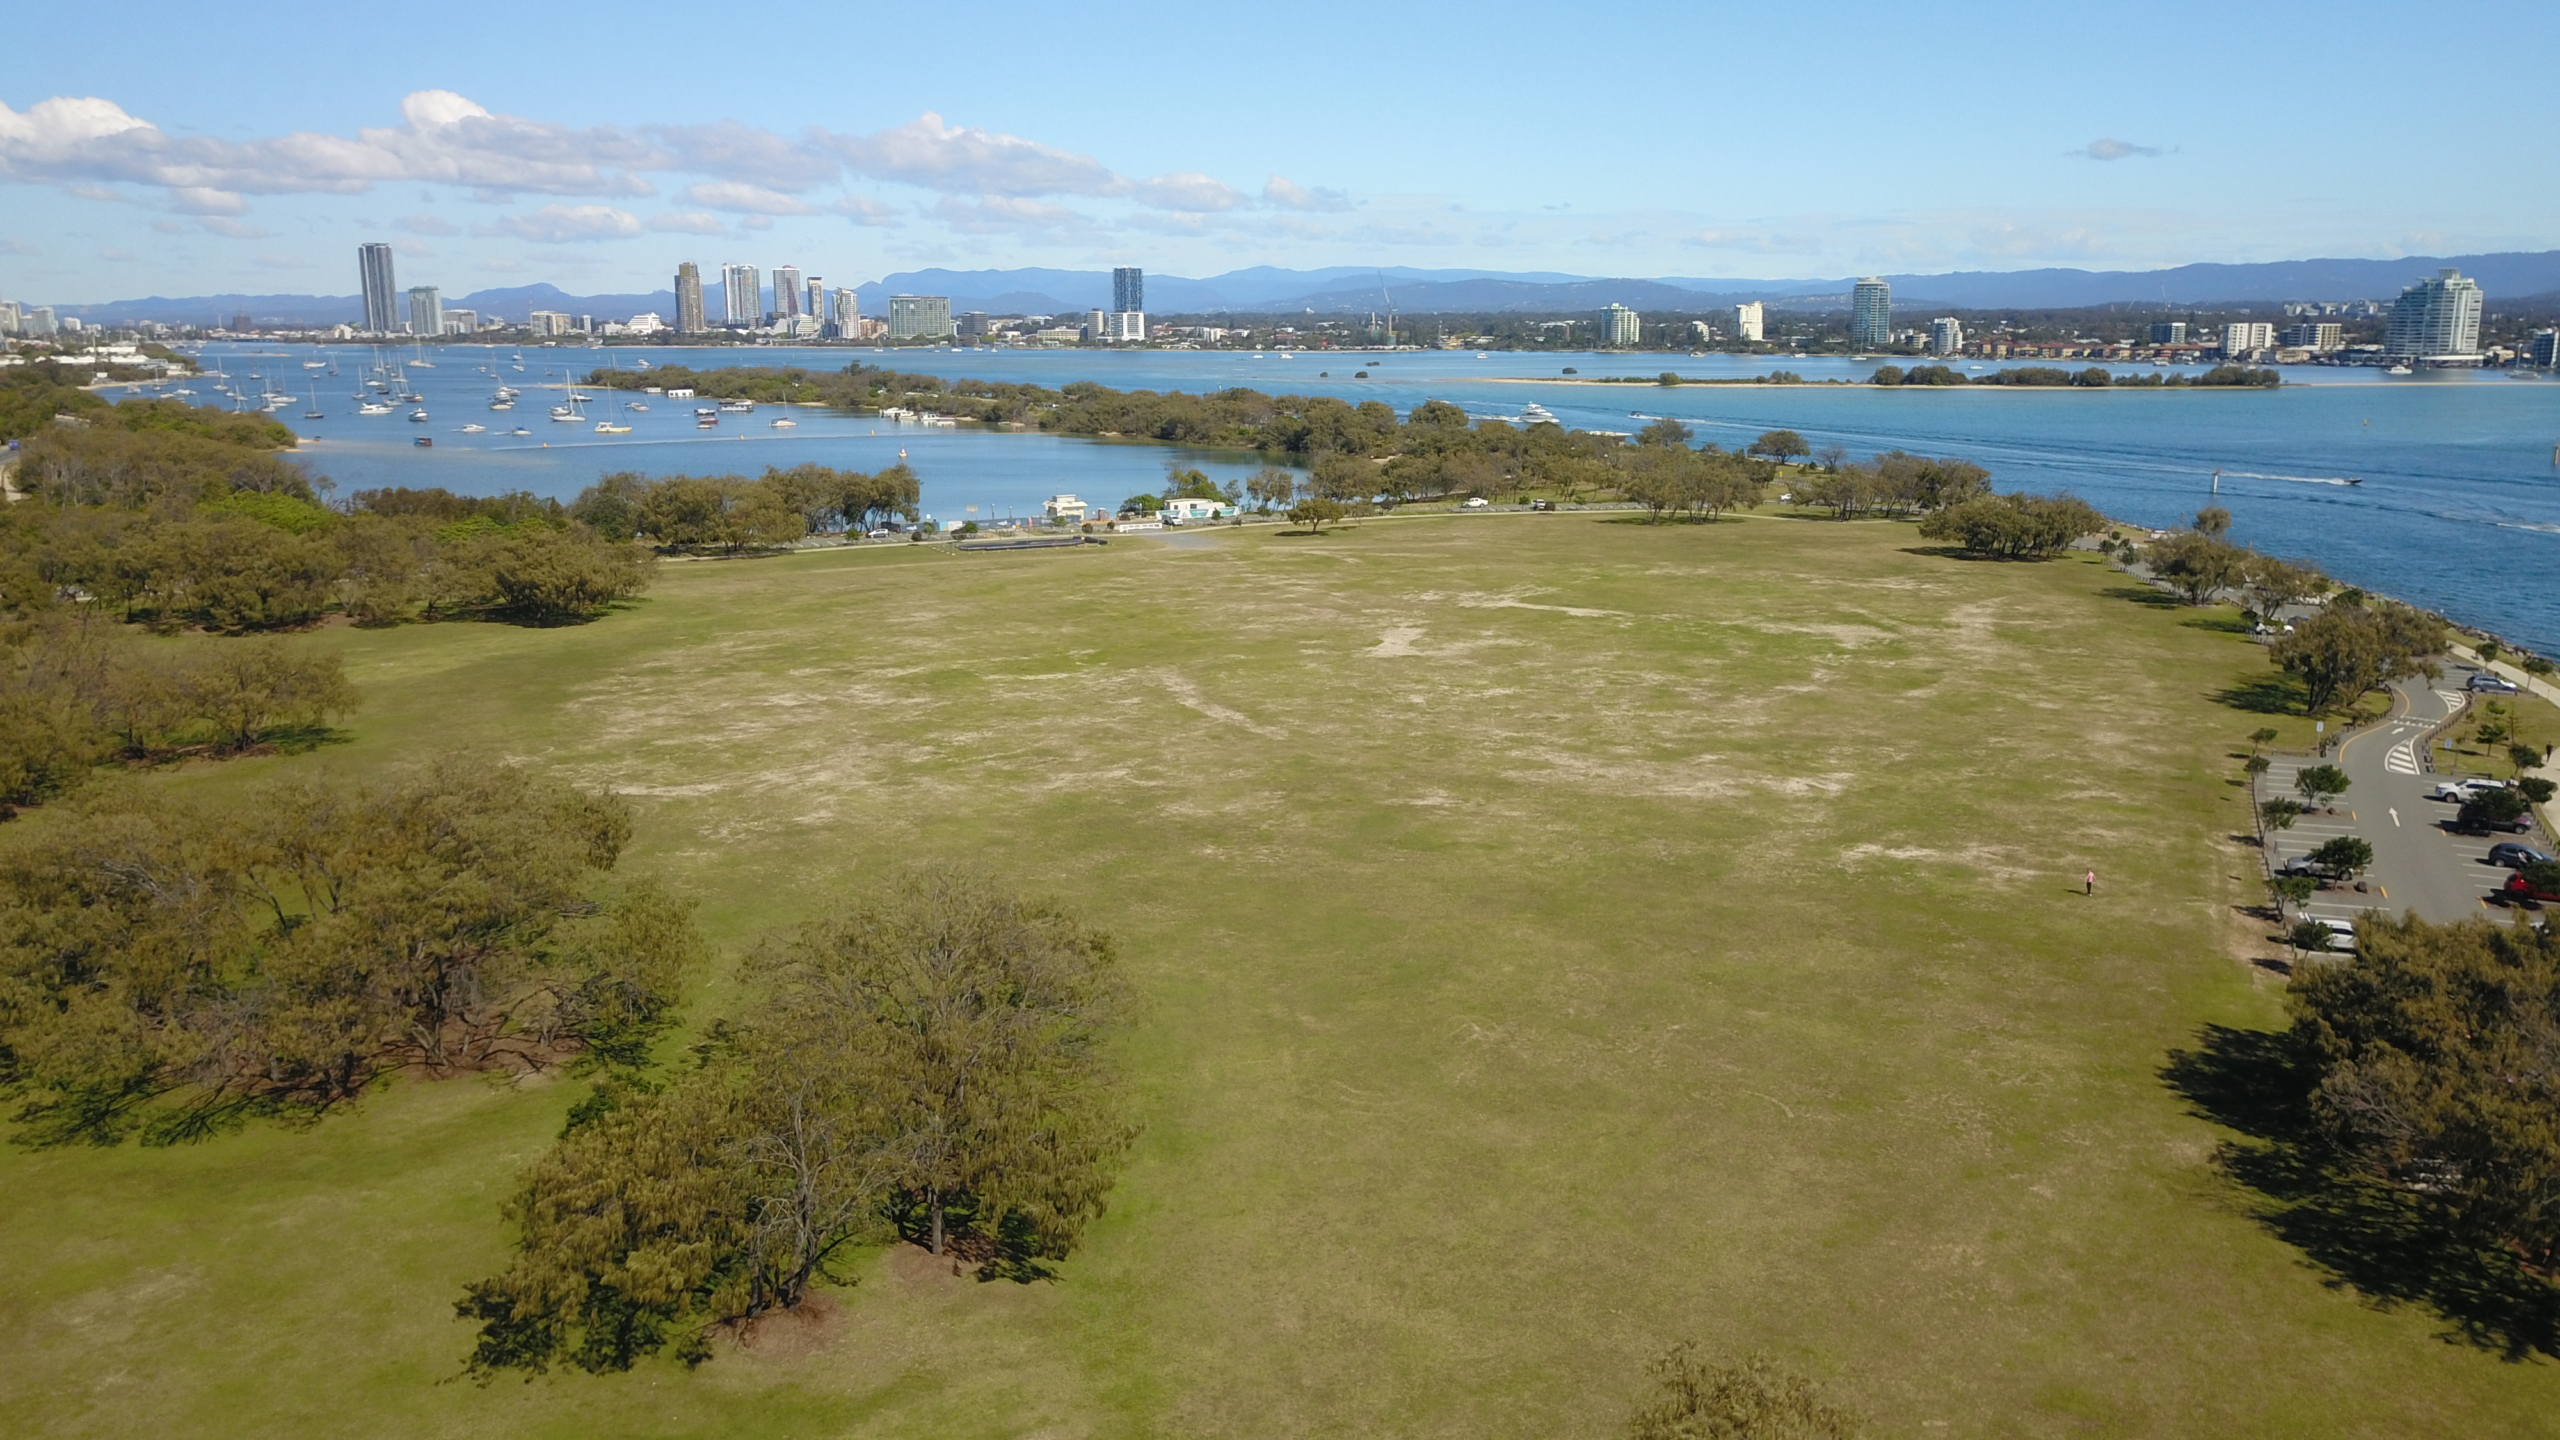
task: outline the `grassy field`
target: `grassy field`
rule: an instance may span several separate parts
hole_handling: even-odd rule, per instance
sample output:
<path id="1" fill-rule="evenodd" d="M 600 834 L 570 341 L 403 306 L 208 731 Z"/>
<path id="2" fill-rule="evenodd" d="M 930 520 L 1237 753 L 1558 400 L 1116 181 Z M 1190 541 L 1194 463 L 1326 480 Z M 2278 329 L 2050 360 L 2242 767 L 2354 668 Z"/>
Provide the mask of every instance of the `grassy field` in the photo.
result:
<path id="1" fill-rule="evenodd" d="M 1908 525 L 1774 519 L 1663 528 L 1574 515 L 1395 520 L 1314 538 L 1255 530 L 1044 553 L 954 556 L 918 547 L 673 566 L 643 604 L 591 626 L 550 632 L 464 624 L 324 633 L 368 696 L 348 744 L 156 781 L 226 790 L 287 769 L 365 770 L 432 746 L 478 746 L 634 795 L 642 814 L 632 865 L 694 893 L 727 951 L 915 857 L 961 858 L 1074 901 L 1118 936 L 1146 1006 L 1126 1053 L 1143 1135 L 1108 1215 L 1054 1285 L 974 1284 L 900 1250 L 861 1257 L 855 1286 L 705 1366 L 477 1387 L 455 1378 L 469 1338 L 450 1301 L 503 1257 L 498 1202 L 582 1086 L 400 1085 L 304 1134 L 264 1128 L 177 1151 L 0 1151 L 0 1432 L 68 1436 L 1556 1436 L 1612 1433 L 1667 1342 L 1774 1352 L 1900 1436 L 2552 1435 L 2560 1375 L 2448 1338 L 2441 1318 L 2338 1287 L 2265 1229 L 2211 1161 L 2222 1133 L 2190 1114 L 2159 1073 L 2204 1024 L 2277 1024 L 2275 983 L 2244 963 L 2255 884 L 2233 754 L 2263 718 L 2225 702 L 2265 670 L 2258 650 L 2189 613 L 2139 604 L 2095 557 L 1990 565 L 1919 552 Z M 708 1019 L 729 994 L 715 973 L 689 1014 Z"/>

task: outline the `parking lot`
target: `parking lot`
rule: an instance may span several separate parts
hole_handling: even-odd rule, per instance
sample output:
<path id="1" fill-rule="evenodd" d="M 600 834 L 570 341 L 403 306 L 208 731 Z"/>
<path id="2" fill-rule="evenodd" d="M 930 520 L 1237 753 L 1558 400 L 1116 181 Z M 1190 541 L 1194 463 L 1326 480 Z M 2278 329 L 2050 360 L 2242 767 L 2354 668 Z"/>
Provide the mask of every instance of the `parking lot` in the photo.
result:
<path id="1" fill-rule="evenodd" d="M 2256 799 L 2299 798 L 2294 779 L 2305 767 L 2331 762 L 2345 771 L 2353 784 L 2332 806 L 2332 813 L 2305 813 L 2287 830 L 2265 829 L 2270 871 L 2338 836 L 2360 836 L 2374 847 L 2374 863 L 2359 879 L 2363 887 L 2330 885 L 2317 892 L 2298 912 L 2314 919 L 2354 921 L 2367 911 L 2408 912 L 2436 922 L 2500 913 L 2488 900 L 2514 873 L 2487 860 L 2492 845 L 2519 840 L 2547 853 L 2554 847 L 2540 826 L 2524 834 L 2466 834 L 2450 828 L 2459 805 L 2426 797 L 2440 780 L 2427 767 L 2426 738 L 2464 707 L 2469 669 L 2450 666 L 2443 679 L 2400 682 L 2390 718 L 2351 737 L 2324 761 L 2318 756 L 2274 756 L 2256 788 Z"/>

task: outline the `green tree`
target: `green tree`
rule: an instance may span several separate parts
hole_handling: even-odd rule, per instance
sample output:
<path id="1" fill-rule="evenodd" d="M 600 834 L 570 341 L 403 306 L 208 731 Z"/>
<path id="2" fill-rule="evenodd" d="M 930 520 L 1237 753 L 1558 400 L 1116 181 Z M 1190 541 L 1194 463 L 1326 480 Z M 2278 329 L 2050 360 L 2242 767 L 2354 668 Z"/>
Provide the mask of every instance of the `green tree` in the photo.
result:
<path id="1" fill-rule="evenodd" d="M 2276 727 L 2266 726 L 2253 731 L 2249 737 L 2254 755 L 2263 747 L 2279 738 L 2280 732 Z"/>
<path id="2" fill-rule="evenodd" d="M 1132 1132 L 1118 1115 L 1101 1046 L 1124 1002 L 1111 942 L 1052 904 L 1004 895 L 982 877 L 947 871 L 921 871 L 760 953 L 750 970 L 771 998 L 749 1025 L 797 1053 L 847 1056 L 857 1072 L 852 1084 L 881 1108 L 887 1150 L 898 1157 L 896 1179 L 927 1249 L 942 1255 L 959 1216 L 986 1258 L 1020 1264 L 1064 1256 L 1102 1206 Z"/>
<path id="3" fill-rule="evenodd" d="M 2323 922 L 2315 919 L 2303 918 L 2295 921 L 2287 928 L 2286 937 L 2290 948 L 2297 952 L 2325 953 L 2332 949 L 2333 931 Z"/>
<path id="4" fill-rule="evenodd" d="M 2440 674 L 2431 657 L 2441 649 L 2442 621 L 2406 607 L 2334 604 L 2298 624 L 2268 648 L 2272 662 L 2303 680 L 2307 712 L 2316 716 L 2352 703 L 2367 692 L 2402 676 Z"/>
<path id="5" fill-rule="evenodd" d="M 2215 539 L 2221 539 L 2227 535 L 2233 519 L 2228 509 L 2218 506 L 2208 506 L 2197 512 L 2191 528 L 2197 533 Z"/>
<path id="6" fill-rule="evenodd" d="M 2247 572 L 2247 553 L 2214 537 L 2197 532 L 2177 532 L 2148 546 L 2143 557 L 2153 575 L 2177 589 L 2189 605 L 2210 605 L 2219 594 L 2240 584 Z"/>
<path id="7" fill-rule="evenodd" d="M 1275 466 L 1265 466 L 1255 472 L 1246 482 L 1246 491 L 1263 513 L 1269 513 L 1272 509 L 1289 505 L 1296 496 L 1296 479 L 1290 471 Z"/>
<path id="8" fill-rule="evenodd" d="M 599 895 L 594 876 L 613 865 L 630 833 L 627 807 L 508 767 L 449 758 L 357 788 L 312 781 L 269 786 L 222 810 L 162 791 L 112 791 L 73 805 L 43 841 L 0 851 L 0 1055 L 27 1139 L 39 1143 L 187 1140 L 261 1113 L 309 1117 L 354 1100 L 392 1070 L 538 1069 L 577 1055 L 636 1056 L 665 1023 L 695 950 L 688 910 L 647 885 Z"/>
<path id="9" fill-rule="evenodd" d="M 1674 419 L 1666 417 L 1651 421 L 1636 434 L 1636 442 L 1639 446 L 1660 447 L 1687 447 L 1694 438 L 1694 431 L 1688 426 Z"/>
<path id="10" fill-rule="evenodd" d="M 1764 456 L 1783 465 L 1793 458 L 1811 455 L 1810 447 L 1801 435 L 1789 429 L 1777 429 L 1761 433 L 1749 448 L 1749 453 Z"/>
<path id="11" fill-rule="evenodd" d="M 1657 1388 L 1654 1398 L 1631 1415 L 1626 1432 L 1631 1440 L 1836 1440 L 1851 1440 L 1865 1431 L 1865 1417 L 1826 1400 L 1812 1383 L 1764 1355 L 1753 1355 L 1738 1363 L 1714 1363 L 1702 1356 L 1694 1343 L 1684 1342 L 1669 1349 L 1647 1366 Z"/>
<path id="12" fill-rule="evenodd" d="M 2528 815 L 2529 803 L 2521 788 L 2503 787 L 2476 792 L 2464 801 L 2458 810 L 2456 823 L 2461 828 L 2472 830 L 2511 826 Z"/>
<path id="13" fill-rule="evenodd" d="M 1307 525 L 1311 533 L 1320 533 L 1328 524 L 1339 524 L 1348 514 L 1347 508 L 1341 502 L 1320 496 L 1309 496 L 1296 502 L 1285 516 L 1291 523 Z"/>
<path id="14" fill-rule="evenodd" d="M 2417 1217 L 2448 1239 L 2505 1250 L 2546 1272 L 2560 1256 L 2560 1074 L 2548 1062 L 2553 1034 L 2560 1031 L 2560 938 L 2546 930 L 2471 920 L 2442 926 L 2411 918 L 2368 918 L 2359 926 L 2357 963 L 2319 968 L 2296 978 L 2287 995 L 2294 1043 L 2318 1074 L 2311 1110 L 2346 1172 L 2380 1197 L 2415 1202 Z"/>
<path id="15" fill-rule="evenodd" d="M 486 565 L 498 607 L 530 623 L 546 625 L 573 623 L 595 617 L 613 604 L 644 591 L 653 573 L 656 559 L 629 544 L 607 545 L 584 533 L 536 525 L 506 536 L 492 546 Z"/>
<path id="16" fill-rule="evenodd" d="M 2274 797 L 2263 802 L 2259 808 L 2262 821 L 2267 827 L 2279 830 L 2289 830 L 2305 809 L 2302 803 L 2289 797 Z"/>
<path id="17" fill-rule="evenodd" d="M 2325 590 L 2328 582 L 2317 569 L 2251 553 L 2244 554 L 2236 587 L 2248 598 L 2251 608 L 2272 624 L 2282 608 L 2315 598 Z"/>
<path id="18" fill-rule="evenodd" d="M 2286 906 L 2298 907 L 2308 901 L 2318 890 L 2318 881 L 2312 876 L 2296 874 L 2274 876 L 2266 882 L 2272 899 L 2280 909 Z"/>
<path id="19" fill-rule="evenodd" d="M 2525 769 L 2537 768 L 2543 763 L 2544 755 L 2540 748 L 2529 744 L 2513 743 L 2507 747 L 2506 753 L 2514 773 L 2520 776 Z"/>
<path id="20" fill-rule="evenodd" d="M 2303 768 L 2295 775 L 2295 788 L 2303 796 L 2307 807 L 2325 809 L 2338 797 L 2346 793 L 2351 787 L 2352 781 L 2341 768 L 2332 764 L 2322 764 Z"/>
<path id="21" fill-rule="evenodd" d="M 2342 880 L 2349 880 L 2372 864 L 2373 850 L 2370 842 L 2355 836 L 2336 836 L 2324 842 L 2309 854 L 2310 861 Z"/>

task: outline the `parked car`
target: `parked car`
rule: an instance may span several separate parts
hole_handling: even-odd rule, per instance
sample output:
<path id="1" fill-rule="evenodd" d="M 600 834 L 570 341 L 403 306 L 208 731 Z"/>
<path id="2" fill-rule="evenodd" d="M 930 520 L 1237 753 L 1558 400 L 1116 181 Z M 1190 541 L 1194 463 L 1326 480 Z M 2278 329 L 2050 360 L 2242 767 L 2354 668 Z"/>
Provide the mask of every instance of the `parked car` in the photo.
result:
<path id="1" fill-rule="evenodd" d="M 2528 865 L 2549 862 L 2552 857 L 2523 844 L 2512 842 L 2503 842 L 2492 847 L 2486 857 L 2489 864 L 2512 869 L 2521 869 Z"/>
<path id="2" fill-rule="evenodd" d="M 2489 672 L 2480 672 L 2472 675 L 2467 682 L 2468 689 L 2474 692 L 2513 694 L 2518 692 L 2519 687 L 2505 678 Z"/>
<path id="3" fill-rule="evenodd" d="M 2329 868 L 2312 861 L 2309 856 L 2298 856 L 2276 865 L 2274 873 L 2279 877 L 2294 876 L 2306 876 L 2325 882 L 2335 877 Z"/>
<path id="4" fill-rule="evenodd" d="M 2428 799 L 2459 804 L 2485 791 L 2505 788 L 2505 782 L 2485 777 L 2469 777 L 2463 779 L 2440 781 L 2428 794 Z"/>
<path id="5" fill-rule="evenodd" d="M 1467 509 L 1487 508 L 1490 504 L 1489 500 L 1482 496 L 1473 496 L 1464 501 L 1461 507 Z"/>
<path id="6" fill-rule="evenodd" d="M 1544 498 L 1532 500 L 1529 508 L 1534 511 L 1554 511 L 1556 507 L 1555 502 Z"/>
<path id="7" fill-rule="evenodd" d="M 2330 933 L 2328 950 L 2352 953 L 2356 950 L 2355 926 L 2352 921 L 2327 917 L 2315 917 Z"/>
<path id="8" fill-rule="evenodd" d="M 2500 897 L 2509 903 L 2526 902 L 2560 902 L 2560 882 L 2554 882 L 2547 871 L 2540 872 L 2545 876 L 2546 884 L 2538 886 L 2531 877 L 2532 872 L 2520 870 L 2511 876 L 2500 892 Z"/>

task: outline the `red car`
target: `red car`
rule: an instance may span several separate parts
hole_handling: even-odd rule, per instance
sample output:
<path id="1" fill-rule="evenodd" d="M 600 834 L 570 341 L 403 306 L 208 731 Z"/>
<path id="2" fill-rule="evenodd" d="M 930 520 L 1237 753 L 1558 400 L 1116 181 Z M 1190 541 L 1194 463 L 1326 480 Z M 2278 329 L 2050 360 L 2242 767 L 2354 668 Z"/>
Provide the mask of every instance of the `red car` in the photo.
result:
<path id="1" fill-rule="evenodd" d="M 2560 880 L 2553 877 L 2548 866 L 2534 866 L 2512 874 L 2500 893 L 2507 902 L 2543 901 L 2560 902 Z M 2537 885 L 2527 870 L 2539 875 L 2542 883 Z"/>

